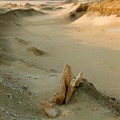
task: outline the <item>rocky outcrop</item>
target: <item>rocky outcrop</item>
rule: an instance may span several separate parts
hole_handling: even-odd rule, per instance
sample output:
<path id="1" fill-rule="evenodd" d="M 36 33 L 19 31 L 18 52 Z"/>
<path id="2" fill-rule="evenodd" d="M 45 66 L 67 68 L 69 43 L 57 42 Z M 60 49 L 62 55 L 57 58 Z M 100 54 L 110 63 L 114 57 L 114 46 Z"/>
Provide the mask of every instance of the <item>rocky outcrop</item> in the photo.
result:
<path id="1" fill-rule="evenodd" d="M 54 103 L 55 102 L 57 104 L 61 104 L 66 103 L 66 105 L 69 101 L 74 91 L 75 87 L 78 87 L 82 79 L 82 72 L 80 72 L 75 80 L 73 79 L 72 78 L 72 72 L 70 67 L 67 63 L 67 65 L 65 65 L 62 76 L 59 87 L 55 95 Z"/>
<path id="2" fill-rule="evenodd" d="M 108 15 L 106 16 L 113 15 L 117 15 L 115 16 L 120 17 L 120 0 L 104 0 L 94 3 L 88 7 L 88 11 L 98 12 L 102 15 Z"/>

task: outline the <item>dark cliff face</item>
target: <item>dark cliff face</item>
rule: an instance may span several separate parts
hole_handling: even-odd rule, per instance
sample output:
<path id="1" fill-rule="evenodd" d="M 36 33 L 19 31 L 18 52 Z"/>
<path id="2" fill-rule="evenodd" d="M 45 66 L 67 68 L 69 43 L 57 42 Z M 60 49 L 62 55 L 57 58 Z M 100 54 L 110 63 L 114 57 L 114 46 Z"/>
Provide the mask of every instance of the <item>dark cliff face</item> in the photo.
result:
<path id="1" fill-rule="evenodd" d="M 111 15 L 117 15 L 115 16 L 120 17 L 120 0 L 104 0 L 94 3 L 88 7 L 88 11 L 98 12 L 102 15 L 108 15 L 106 16 Z"/>

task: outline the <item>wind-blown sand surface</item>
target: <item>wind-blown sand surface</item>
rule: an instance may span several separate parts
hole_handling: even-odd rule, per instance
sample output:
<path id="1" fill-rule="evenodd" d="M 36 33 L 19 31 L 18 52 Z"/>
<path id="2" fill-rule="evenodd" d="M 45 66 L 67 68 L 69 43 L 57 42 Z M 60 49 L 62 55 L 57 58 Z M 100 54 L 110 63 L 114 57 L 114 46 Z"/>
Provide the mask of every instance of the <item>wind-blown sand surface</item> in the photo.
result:
<path id="1" fill-rule="evenodd" d="M 77 8 L 78 4 L 70 3 L 71 4 L 56 3 L 52 5 L 52 3 L 44 3 L 39 5 L 25 4 L 21 6 L 19 5 L 14 5 L 4 6 L 0 7 L 0 76 L 0 118 L 3 120 L 10 120 L 15 119 L 19 120 L 40 119 L 49 119 L 44 114 L 39 104 L 41 100 L 48 100 L 52 98 L 59 84 L 60 79 L 63 68 L 66 63 L 70 65 L 75 76 L 81 71 L 83 71 L 83 78 L 87 79 L 94 84 L 98 91 L 115 99 L 120 103 L 120 73 L 119 75 L 120 67 L 120 31 L 119 27 L 120 18 L 115 16 L 100 16 L 99 13 L 88 12 L 81 17 L 81 15 L 76 19 L 70 19 L 70 13 L 73 7 Z M 71 100 L 68 105 L 57 106 L 61 112 L 60 116 L 55 119 L 68 119 L 72 120 L 76 119 L 93 120 L 119 120 L 120 116 L 116 116 L 116 111 L 110 109 L 105 105 L 101 105 L 100 102 L 90 95 L 85 92 L 81 92 L 79 88 L 73 96 Z"/>

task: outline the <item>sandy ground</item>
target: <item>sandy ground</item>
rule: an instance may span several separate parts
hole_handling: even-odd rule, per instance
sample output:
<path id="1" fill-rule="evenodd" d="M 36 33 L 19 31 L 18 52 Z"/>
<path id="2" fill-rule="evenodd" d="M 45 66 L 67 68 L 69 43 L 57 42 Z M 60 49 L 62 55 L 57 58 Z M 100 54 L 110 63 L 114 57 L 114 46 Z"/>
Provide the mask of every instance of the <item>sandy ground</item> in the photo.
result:
<path id="1" fill-rule="evenodd" d="M 119 75 L 120 67 L 120 39 L 120 30 L 118 24 L 120 22 L 120 18 L 116 18 L 115 16 L 105 17 L 99 17 L 97 13 L 93 13 L 89 12 L 74 22 L 67 24 L 67 20 L 64 15 L 71 9 L 72 4 L 57 6 L 56 5 L 51 9 L 51 2 L 49 6 L 45 7 L 33 6 L 35 8 L 41 11 L 46 14 L 40 14 L 29 11 L 29 16 L 23 15 L 18 11 L 16 12 L 17 16 L 11 15 L 11 13 L 3 18 L 1 15 L 0 24 L 0 56 L 0 87 L 1 96 L 0 107 L 0 115 L 1 119 L 9 120 L 16 119 L 20 120 L 39 119 L 48 119 L 43 113 L 39 105 L 39 101 L 43 100 L 47 100 L 51 98 L 57 89 L 63 68 L 66 63 L 70 65 L 75 76 L 81 71 L 83 71 L 83 77 L 87 79 L 94 84 L 97 89 L 101 92 L 120 101 L 120 80 L 119 82 L 120 74 Z M 120 118 L 115 116 L 109 109 L 102 106 L 95 100 L 90 96 L 86 94 L 81 93 L 81 95 L 73 95 L 73 98 L 68 105 L 58 106 L 61 111 L 61 116 L 55 119 L 70 119 L 72 120 L 80 118 L 86 120 L 97 120 L 119 120 Z M 2 5 L 1 10 L 8 11 L 7 7 L 3 9 Z M 23 7 L 26 9 L 26 6 Z M 79 89 L 77 92 L 79 93 Z"/>

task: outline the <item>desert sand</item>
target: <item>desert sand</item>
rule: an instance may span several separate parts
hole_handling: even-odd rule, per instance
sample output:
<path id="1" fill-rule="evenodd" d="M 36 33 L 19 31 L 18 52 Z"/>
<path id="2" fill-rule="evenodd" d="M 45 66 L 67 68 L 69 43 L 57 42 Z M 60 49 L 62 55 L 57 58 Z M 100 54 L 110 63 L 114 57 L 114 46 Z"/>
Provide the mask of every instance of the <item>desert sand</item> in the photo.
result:
<path id="1" fill-rule="evenodd" d="M 63 69 L 66 64 L 70 65 L 72 70 L 73 78 L 77 77 L 78 73 L 82 70 L 83 74 L 83 78 L 86 79 L 96 87 L 91 90 L 87 90 L 82 87 L 76 88 L 71 99 L 68 104 L 59 105 L 55 106 L 60 110 L 60 115 L 56 119 L 66 119 L 73 120 L 77 119 L 86 120 L 120 120 L 120 110 L 119 106 L 120 98 L 120 61 L 120 17 L 116 17 L 116 15 L 103 16 L 98 11 L 86 10 L 93 1 L 85 1 L 75 2 L 63 2 L 59 1 L 35 2 L 0 2 L 0 73 L 0 116 L 1 120 L 28 120 L 33 119 L 35 120 L 42 119 L 40 120 L 53 119 L 46 116 L 40 105 L 40 101 L 51 101 L 59 85 Z M 79 9 L 79 6 L 84 3 L 86 5 Z M 113 104 L 115 100 L 115 109 L 112 108 Z M 109 96 L 109 105 L 107 99 L 105 96 Z M 98 100 L 94 95 L 98 94 Z M 104 96 L 104 99 L 100 96 Z M 118 107 L 116 104 L 118 101 Z M 94 90 L 98 92 L 93 92 Z"/>

